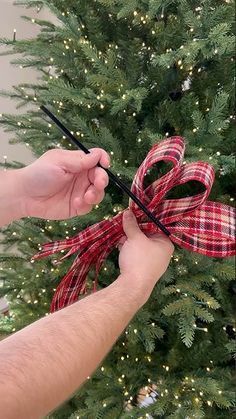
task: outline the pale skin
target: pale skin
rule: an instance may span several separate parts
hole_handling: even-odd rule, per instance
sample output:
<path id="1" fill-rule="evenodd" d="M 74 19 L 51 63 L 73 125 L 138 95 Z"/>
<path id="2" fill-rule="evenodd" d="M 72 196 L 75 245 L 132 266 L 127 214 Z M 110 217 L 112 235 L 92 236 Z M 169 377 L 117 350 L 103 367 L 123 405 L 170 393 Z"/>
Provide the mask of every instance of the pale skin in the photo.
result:
<path id="1" fill-rule="evenodd" d="M 123 224 L 125 235 L 120 246 L 119 264 L 120 268 L 120 275 L 111 285 L 66 308 L 39 320 L 4 340 L 0 344 L 0 396 L 1 416 L 5 419 L 35 419 L 42 418 L 71 396 L 96 369 L 135 314 L 147 301 L 156 283 L 166 270 L 173 251 L 173 246 L 169 239 L 162 235 L 156 235 L 149 238 L 142 233 L 131 211 L 125 211 L 123 219 Z M 27 216 L 58 220 L 88 213 L 92 207 L 103 199 L 104 190 L 108 183 L 108 178 L 105 170 L 95 167 L 99 161 L 103 167 L 108 167 L 109 163 L 108 155 L 100 149 L 92 149 L 90 156 L 79 151 L 51 150 L 27 168 L 14 171 L 0 172 L 0 222 L 2 226 L 10 222 Z"/>

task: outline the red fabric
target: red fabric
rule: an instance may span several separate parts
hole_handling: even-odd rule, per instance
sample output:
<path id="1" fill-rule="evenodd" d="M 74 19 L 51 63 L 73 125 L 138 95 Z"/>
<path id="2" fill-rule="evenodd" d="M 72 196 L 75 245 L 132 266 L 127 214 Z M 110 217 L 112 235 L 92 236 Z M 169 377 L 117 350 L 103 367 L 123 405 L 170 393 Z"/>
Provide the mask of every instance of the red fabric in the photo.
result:
<path id="1" fill-rule="evenodd" d="M 135 175 L 132 187 L 132 191 L 165 226 L 171 233 L 170 238 L 172 242 L 184 248 L 212 257 L 225 257 L 236 254 L 235 243 L 235 209 L 231 207 L 217 202 L 207 201 L 214 179 L 214 170 L 208 163 L 199 162 L 182 165 L 185 146 L 182 137 L 171 137 L 155 145 L 150 151 Z M 62 259 L 78 252 L 71 268 L 59 285 L 53 298 L 51 308 L 52 312 L 75 302 L 81 294 L 86 291 L 86 278 L 92 265 L 95 265 L 98 274 L 102 264 L 109 254 L 117 245 L 124 234 L 122 226 L 122 212 L 111 219 L 100 222 L 87 228 L 72 238 L 45 244 L 42 251 L 33 258 L 39 259 L 63 250 L 69 251 Z M 205 191 L 196 195 L 179 199 L 165 199 L 166 194 L 174 187 L 192 180 L 198 181 L 205 186 Z M 173 168 L 167 173 L 158 179 L 144 190 L 143 184 L 145 174 L 154 164 L 161 161 L 172 162 Z M 153 233 L 160 232 L 157 226 L 149 220 L 133 201 L 130 201 L 130 207 L 135 214 L 141 229 L 145 233 Z"/>

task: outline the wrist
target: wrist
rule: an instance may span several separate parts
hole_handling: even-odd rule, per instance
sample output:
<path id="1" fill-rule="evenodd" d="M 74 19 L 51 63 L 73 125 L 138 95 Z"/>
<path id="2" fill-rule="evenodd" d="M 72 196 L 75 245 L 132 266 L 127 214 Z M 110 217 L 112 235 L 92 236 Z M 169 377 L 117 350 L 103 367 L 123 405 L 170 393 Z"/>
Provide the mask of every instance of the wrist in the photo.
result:
<path id="1" fill-rule="evenodd" d="M 8 170 L 0 172 L 0 224 L 4 225 L 18 219 L 25 217 L 26 215 L 24 211 L 24 201 L 23 174 L 23 169 L 18 169 L 14 170 Z"/>
<path id="2" fill-rule="evenodd" d="M 146 303 L 150 296 L 153 289 L 154 283 L 152 287 L 149 282 L 144 280 L 139 280 L 130 275 L 126 275 L 122 273 L 118 278 L 116 282 L 118 282 L 119 286 L 123 287 L 123 289 L 124 293 L 129 294 L 131 295 L 133 299 L 137 306 L 137 309 L 139 309 Z"/>

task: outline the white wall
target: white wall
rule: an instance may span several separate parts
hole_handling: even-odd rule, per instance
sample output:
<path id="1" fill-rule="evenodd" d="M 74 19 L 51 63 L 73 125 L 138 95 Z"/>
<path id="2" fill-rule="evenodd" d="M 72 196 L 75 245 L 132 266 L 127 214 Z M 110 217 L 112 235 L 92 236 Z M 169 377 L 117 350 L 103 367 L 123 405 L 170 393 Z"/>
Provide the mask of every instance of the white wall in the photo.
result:
<path id="1" fill-rule="evenodd" d="M 39 17 L 45 19 L 49 19 L 49 13 L 45 10 L 40 12 L 40 15 L 35 9 L 25 9 L 25 8 L 13 5 L 13 0 L 0 0 L 0 38 L 6 37 L 12 39 L 14 28 L 17 30 L 17 39 L 28 38 L 34 37 L 37 33 L 38 30 L 37 25 L 27 22 L 20 18 L 21 15 L 27 15 L 31 17 Z M 11 59 L 15 56 L 0 56 L 0 89 L 6 90 L 19 83 L 28 82 L 34 82 L 37 77 L 36 71 L 29 69 L 21 69 L 10 64 Z M 9 145 L 10 133 L 4 133 L 0 125 L 0 160 L 3 161 L 3 156 L 6 155 L 8 161 L 15 160 L 20 161 L 24 163 L 28 163 L 32 161 L 33 157 L 29 149 L 22 145 Z M 16 110 L 14 101 L 0 96 L 0 113 L 9 113 L 22 112 L 22 110 Z M 6 47 L 0 47 L 1 52 Z"/>

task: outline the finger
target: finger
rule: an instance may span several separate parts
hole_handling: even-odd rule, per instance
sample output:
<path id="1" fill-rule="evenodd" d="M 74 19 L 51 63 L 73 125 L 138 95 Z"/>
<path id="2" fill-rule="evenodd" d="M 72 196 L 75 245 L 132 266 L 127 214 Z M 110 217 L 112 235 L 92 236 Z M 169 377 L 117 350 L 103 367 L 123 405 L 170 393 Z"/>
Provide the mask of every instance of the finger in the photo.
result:
<path id="1" fill-rule="evenodd" d="M 73 202 L 73 207 L 77 215 L 84 215 L 88 213 L 92 210 L 93 206 L 88 204 L 87 205 L 83 205 L 85 204 L 81 202 L 81 198 L 77 197 L 76 197 Z"/>
<path id="2" fill-rule="evenodd" d="M 110 157 L 108 153 L 104 150 L 100 148 L 93 148 L 89 150 L 91 151 L 89 152 L 99 152 L 100 154 L 100 159 L 99 161 L 101 165 L 105 168 L 108 168 L 110 164 Z"/>
<path id="3" fill-rule="evenodd" d="M 117 246 L 117 247 L 120 252 L 122 248 L 127 239 L 127 237 L 123 236 L 119 241 L 118 245 Z"/>
<path id="4" fill-rule="evenodd" d="M 109 161 L 106 157 L 106 153 L 101 149 L 92 149 L 90 153 L 86 154 L 81 151 L 57 150 L 51 150 L 50 156 L 50 160 L 55 162 L 63 169 L 68 172 L 73 173 L 78 173 L 84 170 L 88 170 L 96 167 L 99 162 L 103 162 L 105 167 L 109 166 Z"/>
<path id="5" fill-rule="evenodd" d="M 131 239 L 139 235 L 141 235 L 143 234 L 140 229 L 138 225 L 137 221 L 133 213 L 129 210 L 128 210 L 124 212 L 123 217 L 123 228 L 126 235 L 129 240 L 129 238 Z"/>
<path id="6" fill-rule="evenodd" d="M 167 253 L 171 255 L 174 251 L 174 245 L 172 242 L 167 236 L 162 233 L 158 233 L 156 234 L 147 234 L 147 237 L 151 239 L 151 240 L 156 242 L 160 245 L 162 249 L 165 248 L 167 252 Z"/>
<path id="7" fill-rule="evenodd" d="M 86 192 L 85 191 L 84 200 L 87 204 L 93 205 L 98 204 L 103 200 L 104 196 L 105 195 L 104 190 L 100 191 L 97 190 L 94 185 L 90 185 Z"/>
<path id="8" fill-rule="evenodd" d="M 91 183 L 95 186 L 97 190 L 103 190 L 108 185 L 109 181 L 108 175 L 107 174 L 102 168 L 96 167 L 97 168 L 90 169 L 89 172 L 88 176 Z"/>

